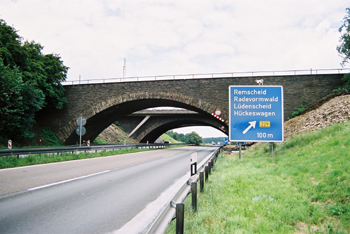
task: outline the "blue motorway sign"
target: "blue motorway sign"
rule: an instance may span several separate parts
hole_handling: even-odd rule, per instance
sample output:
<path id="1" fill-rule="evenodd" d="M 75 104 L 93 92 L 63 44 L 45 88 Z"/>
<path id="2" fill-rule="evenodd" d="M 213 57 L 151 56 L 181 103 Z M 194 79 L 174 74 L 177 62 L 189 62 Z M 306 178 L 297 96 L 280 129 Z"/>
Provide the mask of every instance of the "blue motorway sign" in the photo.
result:
<path id="1" fill-rule="evenodd" d="M 284 119 L 283 96 L 283 86 L 229 86 L 229 140 L 237 142 L 282 142 L 284 139 Z"/>

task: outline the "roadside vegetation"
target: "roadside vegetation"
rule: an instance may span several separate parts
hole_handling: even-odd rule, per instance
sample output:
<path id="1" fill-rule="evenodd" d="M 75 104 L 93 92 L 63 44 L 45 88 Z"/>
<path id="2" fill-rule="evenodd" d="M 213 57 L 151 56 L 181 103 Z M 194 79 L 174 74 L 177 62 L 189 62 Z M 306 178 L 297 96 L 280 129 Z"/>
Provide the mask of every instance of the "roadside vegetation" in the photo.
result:
<path id="1" fill-rule="evenodd" d="M 41 111 L 50 111 L 62 109 L 67 102 L 64 96 L 64 89 L 60 82 L 65 80 L 68 69 L 63 63 L 59 55 L 55 54 L 42 54 L 43 46 L 33 41 L 25 41 L 18 35 L 17 30 L 7 24 L 4 20 L 0 19 L 0 117 L 0 140 L 1 144 L 6 144 L 7 140 L 11 139 L 19 144 L 32 144 L 33 140 L 41 138 L 38 135 L 39 129 L 34 129 L 37 114 Z"/>
<path id="2" fill-rule="evenodd" d="M 301 115 L 304 110 L 309 106 L 307 102 L 304 100 L 303 99 L 301 106 L 292 112 L 288 118 L 288 120 L 300 115 Z"/>
<path id="3" fill-rule="evenodd" d="M 144 151 L 157 150 L 149 147 L 149 149 L 144 148 L 142 149 L 134 148 L 132 149 L 123 149 L 111 151 L 102 151 L 97 153 L 93 153 L 75 152 L 74 154 L 70 153 L 53 154 L 49 154 L 29 155 L 26 157 L 22 157 L 18 158 L 16 155 L 10 156 L 4 156 L 0 157 L 0 169 L 7 168 L 25 166 L 32 165 L 49 163 L 66 161 L 83 159 L 99 157 L 132 153 Z M 166 147 L 178 147 L 180 146 L 172 146 Z"/>
<path id="4" fill-rule="evenodd" d="M 205 187 L 205 191 L 198 196 L 198 211 L 194 213 L 191 207 L 191 196 L 185 200 L 185 233 L 304 233 L 350 233 L 350 137 L 350 121 L 316 131 L 294 136 L 277 146 L 274 152 L 274 157 L 270 157 L 268 143 L 260 144 L 246 151 L 239 161 L 237 154 L 227 153 L 221 154 Z M 175 220 L 168 229 L 167 233 L 175 233 Z"/>
<path id="5" fill-rule="evenodd" d="M 111 151 L 102 151 L 97 153 L 93 153 L 89 152 L 88 153 L 80 152 L 76 152 L 73 154 L 70 153 L 52 154 L 28 155 L 27 157 L 22 157 L 18 158 L 16 155 L 10 156 L 4 156 L 0 157 L 0 169 L 5 168 L 17 167 L 24 166 L 57 162 L 90 158 L 100 157 L 123 154 L 139 152 L 143 151 L 156 150 L 152 148 L 150 149 L 145 148 L 141 149 L 135 148 L 130 149 L 122 149 Z M 52 132 L 48 131 L 43 134 L 48 137 L 42 137 L 43 143 L 48 144 L 52 144 L 56 143 L 59 145 L 57 142 L 50 142 L 56 137 L 51 136 Z M 165 134 L 166 140 L 172 143 L 182 143 L 177 141 Z M 183 147 L 183 145 L 170 145 L 165 146 L 168 148 Z"/>
<path id="6" fill-rule="evenodd" d="M 165 134 L 163 134 L 159 137 L 165 142 L 174 143 L 172 144 L 179 143 L 184 143 L 180 141 L 174 139 L 168 135 L 164 133 Z"/>
<path id="7" fill-rule="evenodd" d="M 225 142 L 227 139 L 227 137 L 211 137 L 209 138 L 203 138 L 203 143 L 206 144 L 210 144 L 210 145 L 214 143 L 217 144 L 222 143 L 220 142 Z"/>
<path id="8" fill-rule="evenodd" d="M 185 135 L 186 134 L 179 134 L 175 132 L 171 131 L 168 131 L 164 134 L 166 134 L 172 138 L 178 141 L 183 142 L 189 144 L 193 144 L 198 145 L 202 143 L 203 143 L 203 139 L 197 134 L 199 133 L 193 132 L 189 133 Z"/>

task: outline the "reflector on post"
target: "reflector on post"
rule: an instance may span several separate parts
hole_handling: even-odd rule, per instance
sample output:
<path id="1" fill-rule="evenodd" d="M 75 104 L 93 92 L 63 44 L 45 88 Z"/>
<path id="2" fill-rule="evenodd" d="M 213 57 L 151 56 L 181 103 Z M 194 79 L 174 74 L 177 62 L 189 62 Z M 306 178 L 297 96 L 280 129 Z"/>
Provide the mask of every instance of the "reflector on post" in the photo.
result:
<path id="1" fill-rule="evenodd" d="M 191 176 L 195 175 L 197 172 L 197 154 L 196 152 L 192 154 L 191 155 L 191 169 L 190 167 L 191 171 Z"/>
<path id="2" fill-rule="evenodd" d="M 9 138 L 8 143 L 8 149 L 12 149 L 12 142 Z"/>

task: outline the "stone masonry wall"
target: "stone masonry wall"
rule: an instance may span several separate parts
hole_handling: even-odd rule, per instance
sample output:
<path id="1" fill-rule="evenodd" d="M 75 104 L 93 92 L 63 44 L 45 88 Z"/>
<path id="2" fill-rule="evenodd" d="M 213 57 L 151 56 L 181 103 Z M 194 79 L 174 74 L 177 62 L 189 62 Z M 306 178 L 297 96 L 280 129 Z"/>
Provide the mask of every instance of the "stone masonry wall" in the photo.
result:
<path id="1" fill-rule="evenodd" d="M 342 74 L 332 74 L 330 75 L 312 75 L 290 76 L 254 77 L 215 78 L 205 79 L 195 79 L 173 80 L 138 82 L 91 84 L 65 86 L 68 103 L 63 109 L 54 113 L 45 113 L 39 118 L 42 123 L 48 125 L 56 132 L 60 131 L 69 124 L 73 126 L 75 118 L 81 115 L 85 115 L 92 116 L 102 111 L 117 105 L 130 102 L 122 111 L 127 112 L 133 111 L 144 107 L 146 102 L 134 102 L 137 100 L 159 100 L 153 104 L 163 105 L 162 100 L 172 101 L 180 106 L 210 114 L 219 108 L 222 112 L 222 118 L 227 120 L 229 116 L 228 89 L 230 85 L 256 85 L 255 79 L 264 79 L 264 85 L 282 85 L 284 88 L 284 106 L 285 120 L 296 108 L 300 107 L 303 100 L 310 104 L 316 102 L 323 97 L 331 93 L 332 90 L 342 85 Z M 68 127 L 67 132 L 72 130 Z"/>

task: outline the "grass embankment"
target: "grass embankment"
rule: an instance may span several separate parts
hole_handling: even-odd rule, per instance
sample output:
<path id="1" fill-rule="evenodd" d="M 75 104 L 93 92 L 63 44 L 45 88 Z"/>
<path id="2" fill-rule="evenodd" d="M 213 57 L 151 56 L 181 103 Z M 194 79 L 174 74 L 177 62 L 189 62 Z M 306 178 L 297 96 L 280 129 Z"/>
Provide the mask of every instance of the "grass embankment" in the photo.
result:
<path id="1" fill-rule="evenodd" d="M 163 134 L 159 137 L 162 138 L 164 142 L 167 141 L 171 143 L 184 143 L 179 141 L 178 141 L 174 139 L 168 135 L 167 134 Z"/>
<path id="2" fill-rule="evenodd" d="M 185 200 L 185 233 L 333 233 L 350 233 L 350 122 L 342 124 L 337 124 L 325 129 L 296 136 L 277 146 L 274 153 L 274 157 L 269 156 L 268 144 L 263 144 L 246 151 L 240 161 L 237 155 L 227 154 L 220 156 L 205 187 L 205 192 L 198 195 L 198 213 L 193 213 L 191 207 L 191 195 Z M 173 222 L 166 233 L 175 233 L 175 222 Z"/>

